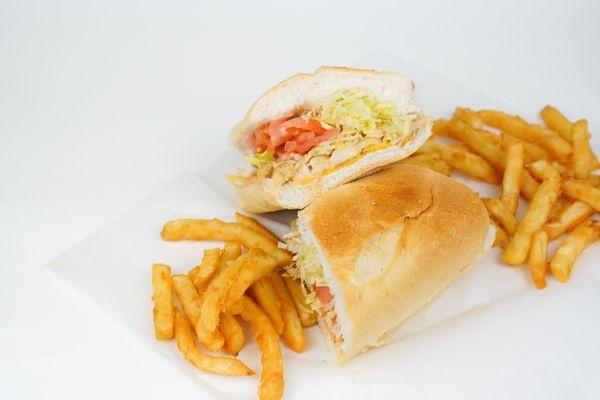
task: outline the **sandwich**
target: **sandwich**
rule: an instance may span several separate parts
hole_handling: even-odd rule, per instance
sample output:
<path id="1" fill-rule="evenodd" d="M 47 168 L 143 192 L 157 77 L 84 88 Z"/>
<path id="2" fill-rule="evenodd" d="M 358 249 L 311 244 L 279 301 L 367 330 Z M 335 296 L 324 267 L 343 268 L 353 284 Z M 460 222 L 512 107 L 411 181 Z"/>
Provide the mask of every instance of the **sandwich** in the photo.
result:
<path id="1" fill-rule="evenodd" d="M 291 232 L 285 238 L 285 247 L 294 253 L 294 264 L 284 273 L 301 281 L 310 306 L 318 314 L 319 326 L 328 347 L 336 360 L 341 363 L 370 348 L 383 344 L 386 336 L 429 303 L 453 282 L 481 260 L 491 247 L 495 234 L 484 206 L 476 193 L 451 178 L 422 167 L 404 164 L 390 167 L 362 179 L 338 187 L 323 195 L 299 213 Z"/>
<path id="2" fill-rule="evenodd" d="M 344 183 L 352 181 L 408 156 L 419 148 L 431 134 L 431 121 L 413 101 L 413 82 L 397 73 L 336 67 L 321 67 L 312 74 L 297 74 L 273 87 L 260 97 L 249 110 L 242 121 L 233 128 L 230 135 L 231 144 L 243 153 L 251 168 L 228 176 L 242 208 L 249 212 L 260 213 L 286 209 L 303 209 L 321 194 Z"/>

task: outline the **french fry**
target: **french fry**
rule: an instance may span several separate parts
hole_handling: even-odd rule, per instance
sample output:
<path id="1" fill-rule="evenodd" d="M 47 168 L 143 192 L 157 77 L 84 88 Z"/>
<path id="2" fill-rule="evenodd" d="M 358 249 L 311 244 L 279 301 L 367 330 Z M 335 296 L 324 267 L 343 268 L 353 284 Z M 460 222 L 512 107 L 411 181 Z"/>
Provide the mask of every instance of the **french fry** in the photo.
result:
<path id="1" fill-rule="evenodd" d="M 154 264 L 152 267 L 152 279 L 153 293 L 152 298 L 154 302 L 153 317 L 156 338 L 160 340 L 164 340 L 173 338 L 174 320 L 173 289 L 173 284 L 171 276 L 171 268 L 163 264 Z"/>
<path id="2" fill-rule="evenodd" d="M 495 241 L 494 239 L 493 247 L 498 247 L 505 248 L 505 247 L 509 240 L 510 239 L 508 235 L 505 230 L 501 227 L 493 220 L 491 220 L 491 222 L 494 226 L 496 230 Z"/>
<path id="3" fill-rule="evenodd" d="M 274 329 L 269 319 L 255 303 L 249 297 L 245 296 L 241 299 L 243 309 L 241 313 L 242 319 L 249 323 L 262 354 L 261 358 L 262 368 L 258 391 L 258 397 L 262 400 L 275 400 L 279 399 L 283 396 L 284 386 L 284 377 L 282 356 L 277 334 Z"/>
<path id="4" fill-rule="evenodd" d="M 185 359 L 201 370 L 206 372 L 231 376 L 245 376 L 254 375 L 254 372 L 238 359 L 226 357 L 215 357 L 204 354 L 196 347 L 194 340 L 194 336 L 190 322 L 186 316 L 179 309 L 175 309 L 175 337 L 178 348 L 183 355 Z"/>
<path id="5" fill-rule="evenodd" d="M 519 191 L 519 186 L 523 170 L 524 160 L 524 150 L 522 145 L 518 143 L 515 143 L 510 145 L 507 152 L 507 161 L 502 182 L 500 200 L 508 209 L 511 213 L 515 215 L 518 207 Z"/>
<path id="6" fill-rule="evenodd" d="M 488 161 L 499 171 L 504 171 L 506 163 L 506 158 L 505 154 L 501 149 L 499 145 L 488 140 L 482 130 L 477 130 L 473 128 L 461 121 L 453 120 L 448 124 L 449 131 L 453 137 L 469 146 L 473 151 Z"/>
<path id="7" fill-rule="evenodd" d="M 504 172 L 506 165 L 506 156 L 498 144 L 491 143 L 482 133 L 486 131 L 476 130 L 472 128 L 460 121 L 452 121 L 449 125 L 449 130 L 454 137 L 468 145 L 476 153 L 488 161 L 500 172 Z M 539 185 L 526 169 L 522 174 L 520 182 L 520 192 L 527 200 L 531 200 Z"/>
<path id="8" fill-rule="evenodd" d="M 563 210 L 559 212 L 557 216 L 545 224 L 544 228 L 548 233 L 550 240 L 554 240 L 563 234 L 569 231 L 594 214 L 595 210 L 587 204 L 581 201 L 574 201 L 567 205 Z"/>
<path id="9" fill-rule="evenodd" d="M 440 118 L 434 121 L 431 129 L 433 134 L 433 135 L 440 136 L 449 136 L 448 127 L 448 120 Z"/>
<path id="10" fill-rule="evenodd" d="M 282 278 L 275 270 L 267 276 L 281 301 L 284 323 L 284 329 L 281 338 L 288 347 L 297 352 L 303 352 L 305 345 L 305 338 L 301 322 L 292 299 Z"/>
<path id="11" fill-rule="evenodd" d="M 559 281 L 564 283 L 568 280 L 572 270 L 575 259 L 590 245 L 594 242 L 600 239 L 600 227 L 589 220 L 587 220 L 578 225 L 561 244 L 553 256 L 550 263 L 550 268 L 553 274 Z"/>
<path id="12" fill-rule="evenodd" d="M 228 264 L 225 268 L 223 268 L 215 278 L 211 280 L 207 287 L 202 300 L 202 306 L 199 319 L 194 324 L 199 341 L 203 343 L 213 337 L 218 330 L 220 314 L 227 299 L 230 288 L 237 279 L 242 269 L 247 265 L 262 263 L 265 258 L 265 253 L 258 249 L 250 249 L 249 251 Z"/>
<path id="13" fill-rule="evenodd" d="M 427 151 L 439 153 L 443 160 L 447 162 L 451 167 L 459 170 L 475 178 L 489 183 L 496 184 L 500 182 L 500 178 L 498 173 L 491 164 L 481 157 L 463 148 L 456 146 L 451 146 L 439 143 L 429 139 L 422 147 Z"/>
<path id="14" fill-rule="evenodd" d="M 513 134 L 521 139 L 536 143 L 545 148 L 553 157 L 562 162 L 567 161 L 572 151 L 571 145 L 564 139 L 555 132 L 541 126 L 527 123 L 519 117 L 508 114 L 503 112 L 490 110 L 480 110 L 477 114 L 489 125 L 502 130 Z"/>
<path id="15" fill-rule="evenodd" d="M 294 304 L 300 318 L 302 326 L 305 328 L 311 327 L 317 323 L 317 313 L 306 303 L 306 298 L 302 289 L 300 280 L 294 279 L 284 275 L 283 278 Z"/>
<path id="16" fill-rule="evenodd" d="M 544 180 L 549 174 L 553 174 L 552 175 L 559 178 L 560 176 L 558 172 L 553 163 L 552 164 L 545 160 L 539 160 L 535 162 L 530 164 L 529 164 L 528 168 L 532 175 L 536 178 L 540 180 Z"/>
<path id="17" fill-rule="evenodd" d="M 265 227 L 256 219 L 237 212 L 235 214 L 236 222 L 240 225 L 247 228 L 251 229 L 261 234 L 266 238 L 269 239 L 275 243 L 277 243 L 280 241 L 278 237 Z"/>
<path id="18" fill-rule="evenodd" d="M 539 187 L 529 205 L 529 207 L 524 217 L 518 224 L 515 232 L 511 240 L 505 250 L 502 257 L 503 261 L 510 265 L 522 264 L 526 259 L 529 253 L 532 235 L 544 225 L 553 206 L 557 200 L 560 193 L 560 188 L 561 184 L 559 174 L 551 167 L 549 167 L 553 172 L 549 170 L 546 175 L 547 176 Z"/>
<path id="19" fill-rule="evenodd" d="M 233 261 L 239 257 L 242 253 L 242 248 L 239 243 L 230 242 L 226 242 L 224 247 L 221 253 L 220 264 L 219 270 L 220 270 L 227 266 L 229 262 Z"/>
<path id="20" fill-rule="evenodd" d="M 597 211 L 600 211 L 600 189 L 592 186 L 582 181 L 572 180 L 568 180 L 563 185 L 563 190 L 566 195 L 574 199 L 582 201 L 586 203 Z"/>
<path id="21" fill-rule="evenodd" d="M 583 119 L 578 121 L 573 125 L 572 134 L 573 153 L 572 156 L 572 166 L 575 178 L 586 180 L 590 172 L 592 160 L 591 155 L 591 151 L 589 145 L 589 140 L 588 125 L 587 120 Z"/>
<path id="22" fill-rule="evenodd" d="M 195 327 L 201 320 L 202 300 L 195 287 L 187 275 L 175 275 L 173 278 L 173 284 L 177 297 L 187 316 Z M 217 328 L 213 332 L 200 340 L 203 346 L 210 351 L 216 352 L 222 349 L 224 345 L 224 339 L 221 333 Z"/>
<path id="23" fill-rule="evenodd" d="M 475 112 L 467 108 L 456 107 L 453 118 L 455 118 L 462 121 L 476 129 L 483 129 L 485 123 L 482 118 L 478 116 Z"/>
<path id="24" fill-rule="evenodd" d="M 572 124 L 557 108 L 547 105 L 541 110 L 540 115 L 541 117 L 548 128 L 558 133 L 562 137 L 569 142 L 572 142 Z"/>
<path id="25" fill-rule="evenodd" d="M 285 266 L 290 264 L 292 260 L 291 254 L 287 251 L 278 247 L 276 243 L 274 243 L 255 231 L 251 229 L 246 228 L 234 223 L 228 223 L 215 219 L 210 220 L 196 219 L 180 219 L 170 221 L 165 224 L 161 233 L 162 238 L 169 241 L 190 240 L 219 240 L 235 242 L 240 244 L 249 249 L 256 248 L 261 250 L 278 260 L 279 266 Z"/>
<path id="26" fill-rule="evenodd" d="M 284 324 L 281 306 L 281 301 L 277 295 L 268 278 L 269 277 L 263 277 L 252 284 L 251 289 L 252 296 L 272 322 L 274 328 L 278 335 L 283 334 Z"/>
<path id="27" fill-rule="evenodd" d="M 451 172 L 451 168 L 450 165 L 444 160 L 441 159 L 437 160 L 433 160 L 422 164 L 422 166 L 447 176 L 450 176 Z"/>
<path id="28" fill-rule="evenodd" d="M 277 265 L 277 260 L 267 255 L 259 250 L 255 250 L 256 256 L 253 261 L 244 264 L 231 284 L 228 290 L 227 296 L 223 304 L 222 309 L 226 311 L 240 300 L 248 288 L 255 282 L 275 269 Z"/>
<path id="29" fill-rule="evenodd" d="M 597 174 L 590 173 L 587 178 L 586 181 L 586 182 L 592 186 L 600 186 L 600 175 L 595 175 Z"/>
<path id="30" fill-rule="evenodd" d="M 450 167 L 445 161 L 441 159 L 441 155 L 437 152 L 430 152 L 426 153 L 423 153 L 406 158 L 402 160 L 398 161 L 398 164 L 405 164 L 416 165 L 431 169 L 435 171 L 443 174 L 449 177 L 450 173 Z"/>
<path id="31" fill-rule="evenodd" d="M 532 237 L 531 248 L 529 254 L 528 263 L 531 276 L 534 283 L 538 289 L 542 289 L 546 287 L 547 284 L 546 279 L 546 275 L 548 267 L 547 256 L 547 252 L 549 239 L 547 232 L 542 229 L 534 233 Z"/>
<path id="32" fill-rule="evenodd" d="M 518 143 L 522 145 L 524 149 L 524 155 L 525 163 L 530 163 L 539 160 L 549 160 L 550 158 L 546 150 L 542 147 L 534 143 L 524 140 L 518 138 L 507 132 L 502 132 L 500 141 L 501 147 L 505 152 L 507 151 L 509 146 L 513 143 Z"/>
<path id="33" fill-rule="evenodd" d="M 199 293 L 203 292 L 212 276 L 219 270 L 221 251 L 219 248 L 212 248 L 204 251 L 201 265 L 196 267 L 189 272 L 188 276 L 192 281 Z"/>
<path id="34" fill-rule="evenodd" d="M 488 211 L 493 220 L 495 220 L 509 235 L 513 235 L 516 229 L 517 225 L 517 221 L 515 216 L 499 199 L 493 198 L 481 198 Z"/>
<path id="35" fill-rule="evenodd" d="M 563 196 L 559 196 L 558 200 L 557 201 L 553 207 L 549 215 L 548 220 L 550 222 L 555 221 L 562 212 L 573 203 L 573 200 L 572 200 L 567 197 Z"/>
<path id="36" fill-rule="evenodd" d="M 245 336 L 242 327 L 235 317 L 235 316 L 222 313 L 220 317 L 219 328 L 225 340 L 225 348 L 228 353 L 234 356 L 236 356 L 243 347 L 245 343 Z"/>
<path id="37" fill-rule="evenodd" d="M 540 113 L 541 116 L 548 128 L 556 132 L 567 141 L 571 144 L 573 141 L 573 123 L 564 116 L 560 111 L 553 107 L 547 105 Z M 596 156 L 590 148 L 591 164 L 590 169 L 597 169 L 600 165 Z"/>

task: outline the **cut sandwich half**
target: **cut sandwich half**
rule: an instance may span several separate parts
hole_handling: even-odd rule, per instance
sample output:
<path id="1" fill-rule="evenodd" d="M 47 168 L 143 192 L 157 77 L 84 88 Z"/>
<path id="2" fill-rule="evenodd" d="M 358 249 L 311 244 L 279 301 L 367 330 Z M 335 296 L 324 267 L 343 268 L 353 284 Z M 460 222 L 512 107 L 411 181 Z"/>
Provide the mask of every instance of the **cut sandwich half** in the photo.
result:
<path id="1" fill-rule="evenodd" d="M 343 362 L 372 347 L 380 345 L 385 337 L 407 319 L 426 306 L 454 281 L 482 259 L 491 247 L 495 234 L 484 206 L 476 193 L 452 179 L 422 167 L 399 164 L 357 181 L 343 185 L 327 193 L 300 212 L 292 232 L 286 236 L 286 248 L 294 253 L 295 264 L 286 271 L 288 275 L 301 280 L 310 305 L 318 314 L 320 329 L 337 362 Z"/>
<path id="2" fill-rule="evenodd" d="M 232 130 L 230 138 L 233 145 L 243 152 L 253 169 L 229 176 L 241 205 L 246 211 L 258 213 L 287 209 L 302 209 L 323 193 L 333 188 L 371 173 L 408 156 L 418 149 L 431 134 L 431 121 L 413 101 L 413 82 L 396 73 L 335 67 L 321 67 L 313 74 L 298 74 L 276 85 L 257 100 L 240 123 Z"/>

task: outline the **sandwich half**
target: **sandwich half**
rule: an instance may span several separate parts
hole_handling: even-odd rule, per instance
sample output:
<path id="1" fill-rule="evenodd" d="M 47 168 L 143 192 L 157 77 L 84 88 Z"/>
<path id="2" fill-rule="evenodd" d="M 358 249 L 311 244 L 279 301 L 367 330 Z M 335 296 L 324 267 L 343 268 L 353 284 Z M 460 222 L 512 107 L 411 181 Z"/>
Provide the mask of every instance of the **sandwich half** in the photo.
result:
<path id="1" fill-rule="evenodd" d="M 319 325 L 328 346 L 337 362 L 343 362 L 368 349 L 382 343 L 382 339 L 410 317 L 423 308 L 486 255 L 491 246 L 495 235 L 484 206 L 476 193 L 454 180 L 431 170 L 412 165 L 397 165 L 330 191 L 301 211 L 291 233 L 287 235 L 285 247 L 294 253 L 295 264 L 285 273 L 301 280 L 310 305 L 318 313 Z"/>
<path id="2" fill-rule="evenodd" d="M 252 168 L 248 171 L 243 170 L 229 177 L 242 208 L 250 212 L 259 213 L 287 209 L 302 209 L 319 196 L 335 187 L 373 172 L 408 156 L 419 148 L 431 134 L 431 121 L 413 101 L 413 82 L 397 73 L 336 67 L 321 67 L 312 74 L 298 74 L 280 83 L 261 96 L 250 109 L 243 120 L 233 128 L 230 137 L 232 145 L 241 151 Z"/>

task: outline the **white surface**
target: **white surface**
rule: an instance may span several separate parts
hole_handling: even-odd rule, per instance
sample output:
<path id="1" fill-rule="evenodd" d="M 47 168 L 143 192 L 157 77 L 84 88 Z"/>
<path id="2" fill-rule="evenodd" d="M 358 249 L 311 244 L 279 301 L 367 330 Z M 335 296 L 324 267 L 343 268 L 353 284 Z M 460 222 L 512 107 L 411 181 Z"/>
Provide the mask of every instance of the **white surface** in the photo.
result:
<path id="1" fill-rule="evenodd" d="M 325 64 L 349 64 L 381 46 L 531 114 L 545 103 L 555 104 L 573 118 L 588 116 L 593 132 L 599 132 L 600 54 L 597 50 L 599 4 L 593 1 L 564 3 L 507 1 L 487 4 L 456 2 L 449 4 L 422 2 L 398 5 L 373 2 L 327 4 L 311 3 L 219 5 L 179 2 L 159 5 L 148 2 L 101 2 L 5 1 L 0 4 L 0 248 L 3 256 L 0 265 L 0 387 L 4 398 L 95 399 L 141 397 L 146 399 L 203 397 L 194 385 L 130 338 L 80 296 L 69 291 L 41 267 L 43 263 L 124 212 L 163 181 L 182 172 L 198 170 L 206 158 L 224 148 L 227 128 L 243 114 L 247 105 L 266 87 L 290 74 Z M 543 383 L 555 389 L 553 398 L 564 398 L 561 389 L 574 383 L 567 370 L 563 376 Z M 457 370 L 449 356 L 430 374 L 455 374 Z M 462 380 L 450 389 L 470 396 Z M 571 297 L 573 308 L 585 316 L 585 306 Z M 495 372 L 499 374 L 515 365 L 507 359 Z M 545 347 L 549 356 L 563 347 L 556 343 Z M 518 341 L 518 330 L 501 346 Z M 575 331 L 564 342 L 579 340 Z M 526 389 L 535 390 L 543 382 L 534 382 Z M 463 338 L 465 345 L 476 345 L 471 338 Z M 592 398 L 591 392 L 581 392 L 581 398 Z"/>

